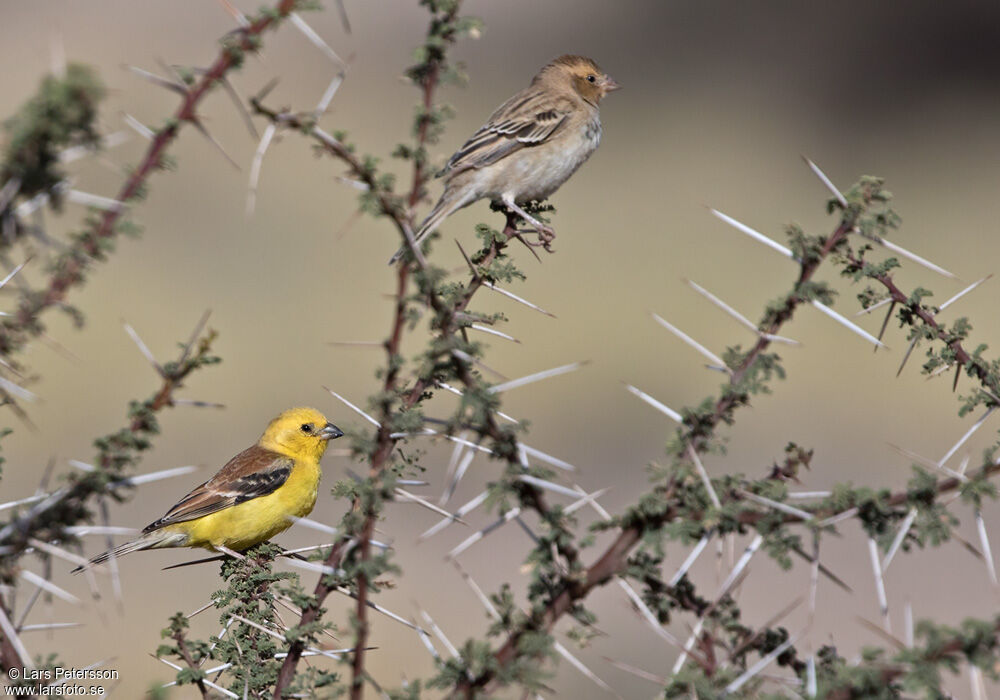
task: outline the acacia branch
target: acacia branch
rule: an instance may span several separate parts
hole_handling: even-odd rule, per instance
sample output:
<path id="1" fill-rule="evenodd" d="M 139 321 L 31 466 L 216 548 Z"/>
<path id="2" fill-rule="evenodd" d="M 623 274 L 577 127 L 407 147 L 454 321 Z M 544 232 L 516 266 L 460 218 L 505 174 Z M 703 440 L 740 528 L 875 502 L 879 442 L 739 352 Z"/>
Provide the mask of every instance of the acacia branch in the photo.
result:
<path id="1" fill-rule="evenodd" d="M 116 199 L 123 203 L 128 203 L 140 194 L 152 173 L 163 166 L 165 151 L 177 137 L 183 124 L 199 122 L 196 109 L 210 90 L 225 79 L 226 74 L 240 65 L 244 53 L 258 50 L 260 34 L 294 11 L 301 0 L 280 0 L 271 11 L 262 12 L 254 21 L 228 35 L 223 49 L 210 67 L 186 92 L 179 107 L 166 125 L 155 134 L 139 164 L 122 186 Z M 23 297 L 15 314 L 0 323 L 0 355 L 7 356 L 20 349 L 28 340 L 42 333 L 40 317 L 48 309 L 61 305 L 71 288 L 82 283 L 88 265 L 104 256 L 108 242 L 116 237 L 118 224 L 125 211 L 125 206 L 106 211 L 61 254 L 43 290 Z"/>

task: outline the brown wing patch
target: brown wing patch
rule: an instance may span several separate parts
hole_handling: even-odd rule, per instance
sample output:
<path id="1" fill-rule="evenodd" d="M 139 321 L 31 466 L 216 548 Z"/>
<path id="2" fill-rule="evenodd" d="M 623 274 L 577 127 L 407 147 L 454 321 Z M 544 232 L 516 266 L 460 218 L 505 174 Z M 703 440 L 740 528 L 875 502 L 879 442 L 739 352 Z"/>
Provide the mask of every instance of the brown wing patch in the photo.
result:
<path id="1" fill-rule="evenodd" d="M 287 480 L 294 465 L 290 458 L 255 445 L 235 456 L 211 479 L 197 487 L 180 500 L 161 518 L 144 528 L 143 532 L 147 533 L 175 523 L 189 521 L 273 492 Z"/>
<path id="2" fill-rule="evenodd" d="M 476 132 L 449 160 L 441 174 L 455 174 L 470 169 L 480 168 L 494 163 L 524 147 L 537 145 L 551 138 L 565 122 L 572 107 L 569 103 L 561 100 L 553 106 L 551 97 L 542 91 L 529 88 L 514 96 L 494 112 L 487 123 Z"/>

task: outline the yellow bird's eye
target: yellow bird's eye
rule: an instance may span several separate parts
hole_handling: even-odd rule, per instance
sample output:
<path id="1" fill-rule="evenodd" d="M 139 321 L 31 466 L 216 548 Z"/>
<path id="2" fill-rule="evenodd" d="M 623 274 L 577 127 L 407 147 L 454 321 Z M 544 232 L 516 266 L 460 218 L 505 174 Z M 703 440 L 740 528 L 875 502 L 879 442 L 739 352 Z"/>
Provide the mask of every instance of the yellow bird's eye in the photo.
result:
<path id="1" fill-rule="evenodd" d="M 590 74 L 586 77 L 587 81 L 591 83 L 595 83 L 596 81 L 596 76 L 592 74 Z"/>
<path id="2" fill-rule="evenodd" d="M 303 432 L 307 434 L 311 434 L 313 430 L 313 425 L 309 423 L 305 423 L 307 424 L 302 424 L 300 427 L 302 431 Z"/>

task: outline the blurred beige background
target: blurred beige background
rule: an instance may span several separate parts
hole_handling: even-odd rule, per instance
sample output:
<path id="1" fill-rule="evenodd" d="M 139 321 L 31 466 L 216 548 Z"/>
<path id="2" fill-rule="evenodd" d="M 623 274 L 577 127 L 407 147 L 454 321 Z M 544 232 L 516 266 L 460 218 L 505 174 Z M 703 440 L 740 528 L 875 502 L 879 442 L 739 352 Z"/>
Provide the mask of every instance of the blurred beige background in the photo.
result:
<path id="1" fill-rule="evenodd" d="M 793 280 L 793 265 L 708 215 L 711 205 L 783 241 L 783 224 L 796 220 L 812 232 L 831 231 L 824 190 L 799 159 L 807 154 L 843 189 L 866 172 L 885 176 L 905 225 L 895 240 L 960 275 L 959 283 L 907 265 L 897 278 L 904 287 L 930 286 L 938 302 L 997 268 L 1000 124 L 1000 8 L 981 3 L 873 3 L 475 2 L 465 8 L 487 22 L 484 36 L 456 48 L 473 81 L 468 88 L 441 91 L 459 112 L 434 154 L 442 161 L 544 62 L 565 51 L 591 55 L 626 88 L 603 103 L 604 142 L 592 160 L 554 197 L 557 253 L 538 262 L 515 250 L 530 278 L 515 291 L 558 315 L 554 321 L 494 295 L 478 298 L 477 309 L 505 311 L 520 345 L 493 342 L 487 362 L 511 378 L 579 360 L 592 362 L 578 373 L 510 392 L 504 409 L 533 423 L 528 443 L 578 465 L 577 481 L 589 490 L 611 486 L 603 505 L 618 513 L 640 493 L 673 425 L 622 389 L 632 383 L 677 409 L 716 391 L 720 375 L 702 369 L 702 358 L 651 321 L 654 310 L 717 352 L 753 337 L 684 285 L 685 277 L 698 282 L 752 318 Z M 342 426 L 359 420 L 320 387 L 325 384 L 358 403 L 377 388 L 378 350 L 330 346 L 332 340 L 381 340 L 388 329 L 392 275 L 384 262 L 399 243 L 387 224 L 364 217 L 344 233 L 357 193 L 335 181 L 343 169 L 292 133 L 271 147 L 264 163 L 255 217 L 244 218 L 247 175 L 255 144 L 220 91 L 201 109 L 209 128 L 241 165 L 239 173 L 190 128 L 172 150 L 179 172 L 158 175 L 134 217 L 146 227 L 142 239 L 121 241 L 117 252 L 71 300 L 88 314 L 83 331 L 50 314 L 49 334 L 78 358 L 70 361 L 40 342 L 27 353 L 41 401 L 30 408 L 36 432 L 14 422 L 0 501 L 30 494 L 49 458 L 90 460 L 92 439 L 121 426 L 127 401 L 151 393 L 156 379 L 120 324 L 127 320 L 160 358 L 169 358 L 206 307 L 225 363 L 197 374 L 179 396 L 226 403 L 226 411 L 179 408 L 162 415 L 163 432 L 142 471 L 196 463 L 206 477 L 256 437 L 270 417 L 291 404 L 315 404 Z M 840 482 L 902 486 L 910 468 L 889 442 L 937 460 L 973 422 L 958 419 L 950 378 L 929 382 L 919 374 L 919 356 L 895 379 L 906 341 L 891 330 L 883 353 L 806 308 L 784 332 L 804 346 L 780 349 L 790 378 L 737 416 L 726 457 L 707 460 L 709 471 L 762 474 L 790 439 L 817 450 L 808 489 Z M 11 114 L 48 70 L 55 36 L 69 59 L 94 64 L 113 91 L 102 112 L 108 130 L 123 129 L 122 111 L 155 126 L 174 111 L 178 99 L 123 70 L 124 63 L 160 72 L 159 62 L 205 66 L 234 22 L 211 0 L 65 2 L 0 3 L 1 115 Z M 126 614 L 55 607 L 54 620 L 84 620 L 88 626 L 53 636 L 35 633 L 24 640 L 33 654 L 53 650 L 80 666 L 105 658 L 122 673 L 121 697 L 135 697 L 173 672 L 150 657 L 170 613 L 197 609 L 218 585 L 215 565 L 160 572 L 189 553 L 143 553 L 122 561 Z M 425 29 L 426 17 L 413 1 L 345 2 L 355 31 L 346 35 L 333 8 L 306 19 L 352 66 L 323 127 L 347 130 L 361 150 L 383 157 L 408 136 L 416 93 L 398 78 Z M 485 613 L 441 556 L 469 533 L 457 527 L 418 547 L 413 540 L 437 518 L 412 505 L 395 505 L 381 527 L 406 575 L 380 602 L 408 616 L 418 600 L 456 643 L 485 631 Z M 918 616 L 953 622 L 997 608 L 983 565 L 953 544 L 898 558 L 886 576 L 895 632 L 902 636 L 904 601 L 911 601 Z M 624 697 L 653 697 L 656 687 L 606 664 L 605 655 L 666 675 L 676 655 L 637 618 L 616 586 L 590 599 L 607 634 L 579 656 Z M 864 538 L 852 525 L 824 547 L 824 557 L 856 590 L 851 597 L 823 582 L 821 614 L 810 636 L 817 645 L 836 639 L 845 653 L 881 641 L 852 617 L 878 617 Z M 265 51 L 233 79 L 244 95 L 281 76 L 270 103 L 311 110 L 335 68 L 291 26 L 265 36 Z M 371 672 L 387 687 L 431 673 L 430 658 L 412 633 L 376 615 Z M 786 576 L 760 555 L 742 594 L 748 622 L 760 624 L 806 590 L 809 571 L 799 564 Z M 462 559 L 483 587 L 527 581 L 518 568 L 529 542 L 513 525 Z M 128 144 L 72 168 L 78 188 L 111 197 L 145 144 L 135 137 Z M 147 486 L 112 514 L 116 524 L 140 527 L 158 516 L 200 476 Z M 975 342 L 1000 343 L 995 280 L 950 309 L 945 317 L 971 316 Z M 446 259 L 461 264 L 450 238 L 472 241 L 471 225 L 490 215 L 483 202 L 449 221 L 440 247 Z M 551 683 L 565 697 L 601 697 L 602 692 L 563 662 Z M 463 503 L 497 473 L 498 466 L 478 459 L 451 504 Z M 431 494 L 438 494 L 449 449 L 431 449 L 426 460 Z M 335 525 L 344 507 L 324 490 L 313 517 Z M 1000 427 L 996 418 L 967 445 L 974 464 Z M 84 212 L 72 205 L 48 223 L 54 232 L 72 230 Z M 317 533 L 295 528 L 278 539 L 289 546 L 319 542 Z M 696 572 L 708 595 L 717 585 L 712 556 Z M 196 617 L 195 631 L 206 637 L 219 631 L 213 612 Z M 327 485 L 344 475 L 345 457 L 326 458 Z M 843 292 L 837 308 L 853 313 L 855 292 L 824 270 Z M 85 583 L 62 572 L 55 579 L 86 598 Z M 342 624 L 352 606 L 333 597 L 330 614 Z M 964 536 L 975 540 L 969 511 L 958 505 Z M 967 675 L 950 679 L 957 697 L 969 697 Z M 985 514 L 992 529 L 1000 520 L 994 505 Z M 469 522 L 480 527 L 491 519 L 479 512 Z M 882 318 L 861 321 L 874 333 Z M 672 546 L 670 567 L 685 555 Z M 671 628 L 686 637 L 685 619 Z"/>

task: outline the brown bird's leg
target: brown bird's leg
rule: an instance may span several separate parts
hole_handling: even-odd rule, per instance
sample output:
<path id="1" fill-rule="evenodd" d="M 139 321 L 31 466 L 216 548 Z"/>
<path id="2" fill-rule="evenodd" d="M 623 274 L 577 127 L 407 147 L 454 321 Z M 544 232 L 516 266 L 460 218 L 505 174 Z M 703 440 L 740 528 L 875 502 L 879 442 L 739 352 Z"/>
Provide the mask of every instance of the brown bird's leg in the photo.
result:
<path id="1" fill-rule="evenodd" d="M 540 244 L 548 250 L 550 250 L 549 246 L 556 236 L 554 229 L 542 223 L 533 217 L 515 203 L 512 197 L 503 198 L 503 204 L 516 213 L 536 230 L 539 236 Z"/>

